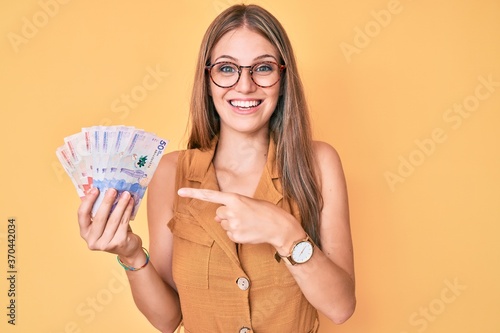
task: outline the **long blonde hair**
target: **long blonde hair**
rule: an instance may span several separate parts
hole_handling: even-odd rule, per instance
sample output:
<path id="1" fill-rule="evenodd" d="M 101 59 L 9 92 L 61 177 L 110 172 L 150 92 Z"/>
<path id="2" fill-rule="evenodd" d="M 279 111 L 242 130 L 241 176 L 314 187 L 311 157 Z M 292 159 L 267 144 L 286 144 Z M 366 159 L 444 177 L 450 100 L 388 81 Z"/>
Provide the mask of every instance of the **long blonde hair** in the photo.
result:
<path id="1" fill-rule="evenodd" d="M 261 7 L 254 5 L 234 5 L 220 14 L 207 29 L 200 48 L 192 95 L 190 111 L 190 119 L 191 127 L 188 148 L 198 148 L 202 150 L 209 148 L 212 140 L 220 131 L 220 120 L 209 92 L 209 80 L 205 67 L 210 64 L 210 56 L 213 48 L 223 35 L 238 28 L 245 27 L 260 34 L 271 42 L 277 49 L 281 57 L 280 61 L 287 66 L 281 77 L 281 93 L 276 108 L 270 120 L 269 128 L 277 147 L 276 156 L 281 175 L 284 197 L 293 200 L 297 203 L 301 217 L 302 226 L 317 245 L 321 247 L 320 234 L 320 213 L 323 203 L 316 173 L 312 143 L 312 136 L 308 110 L 301 81 L 298 72 L 295 58 L 290 41 L 283 27 L 273 15 Z"/>

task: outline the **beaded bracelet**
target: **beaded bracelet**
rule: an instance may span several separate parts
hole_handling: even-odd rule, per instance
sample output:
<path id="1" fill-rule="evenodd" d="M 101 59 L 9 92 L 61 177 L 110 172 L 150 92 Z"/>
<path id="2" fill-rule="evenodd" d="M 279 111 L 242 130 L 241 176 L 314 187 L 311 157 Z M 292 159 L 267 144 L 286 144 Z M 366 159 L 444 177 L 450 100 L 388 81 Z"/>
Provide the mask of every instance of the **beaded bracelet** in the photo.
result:
<path id="1" fill-rule="evenodd" d="M 143 250 L 146 255 L 146 262 L 141 267 L 137 268 L 129 266 L 125 264 L 120 260 L 119 256 L 117 256 L 117 260 L 120 265 L 127 271 L 136 271 L 140 270 L 145 267 L 149 263 L 150 257 L 149 253 L 146 248 L 142 247 Z"/>

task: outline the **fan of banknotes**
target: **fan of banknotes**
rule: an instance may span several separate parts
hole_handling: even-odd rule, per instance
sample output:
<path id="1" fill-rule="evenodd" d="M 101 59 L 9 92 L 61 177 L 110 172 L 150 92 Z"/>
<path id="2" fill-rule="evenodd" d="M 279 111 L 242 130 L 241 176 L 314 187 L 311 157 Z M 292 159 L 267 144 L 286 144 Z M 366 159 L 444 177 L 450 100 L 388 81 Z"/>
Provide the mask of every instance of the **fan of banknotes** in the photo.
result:
<path id="1" fill-rule="evenodd" d="M 169 141 L 158 137 L 154 133 L 150 133 L 143 130 L 128 126 L 94 126 L 84 128 L 78 133 L 69 136 L 64 139 L 65 144 L 56 149 L 56 154 L 63 167 L 71 179 L 80 197 L 84 197 L 88 190 L 95 187 L 99 189 L 100 193 L 92 211 L 93 216 L 102 202 L 106 189 L 115 188 L 119 194 L 127 190 L 134 199 L 135 203 L 132 214 L 131 219 L 135 218 L 142 199 L 164 151 Z M 117 199 L 112 208 L 116 205 Z"/>

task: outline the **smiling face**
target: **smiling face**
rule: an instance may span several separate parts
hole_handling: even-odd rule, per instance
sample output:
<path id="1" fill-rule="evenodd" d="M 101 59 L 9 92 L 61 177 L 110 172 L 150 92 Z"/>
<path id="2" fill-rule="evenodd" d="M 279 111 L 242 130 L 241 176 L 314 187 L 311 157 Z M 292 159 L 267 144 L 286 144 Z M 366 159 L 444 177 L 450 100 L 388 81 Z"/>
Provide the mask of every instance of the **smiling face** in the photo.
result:
<path id="1" fill-rule="evenodd" d="M 267 135 L 269 120 L 276 107 L 280 92 L 280 86 L 279 82 L 270 87 L 264 88 L 257 85 L 252 79 L 248 68 L 243 68 L 240 79 L 234 86 L 227 88 L 220 88 L 210 79 L 210 90 L 214 105 L 220 117 L 221 134 L 225 131 L 235 131 L 250 134 L 261 132 Z M 240 66 L 252 66 L 258 63 L 267 62 L 280 63 L 278 51 L 268 40 L 259 34 L 243 27 L 226 33 L 216 44 L 211 54 L 212 64 L 220 62 L 230 62 Z M 231 68 L 223 68 L 224 72 Z"/>

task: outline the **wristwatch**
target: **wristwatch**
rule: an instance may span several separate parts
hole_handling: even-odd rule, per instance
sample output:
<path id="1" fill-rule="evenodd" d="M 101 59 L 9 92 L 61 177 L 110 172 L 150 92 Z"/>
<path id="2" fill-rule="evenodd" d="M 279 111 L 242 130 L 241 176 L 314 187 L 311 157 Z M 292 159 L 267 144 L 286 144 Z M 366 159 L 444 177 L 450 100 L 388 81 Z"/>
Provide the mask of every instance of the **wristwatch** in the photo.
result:
<path id="1" fill-rule="evenodd" d="M 293 243 L 289 255 L 282 256 L 276 251 L 275 255 L 275 259 L 276 259 L 278 263 L 282 260 L 287 264 L 292 266 L 305 263 L 310 260 L 313 254 L 314 250 L 314 245 L 309 236 L 304 239 L 299 240 Z"/>

